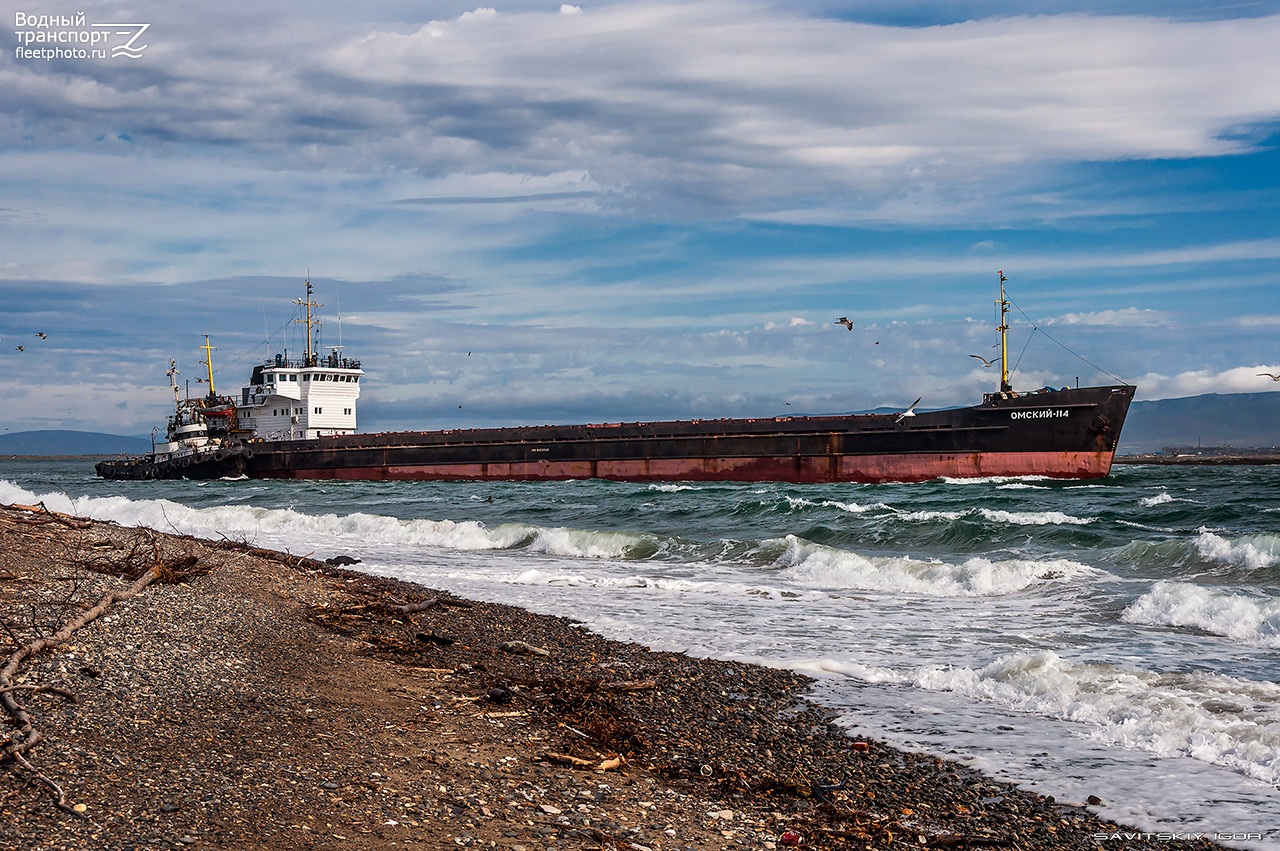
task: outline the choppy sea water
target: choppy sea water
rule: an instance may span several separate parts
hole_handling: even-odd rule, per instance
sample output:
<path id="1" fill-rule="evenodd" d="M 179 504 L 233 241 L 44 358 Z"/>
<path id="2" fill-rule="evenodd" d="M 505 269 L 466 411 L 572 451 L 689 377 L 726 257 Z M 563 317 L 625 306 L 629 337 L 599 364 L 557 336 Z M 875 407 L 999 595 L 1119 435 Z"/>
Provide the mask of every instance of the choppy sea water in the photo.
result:
<path id="1" fill-rule="evenodd" d="M 302 555 L 359 557 L 359 569 L 579 620 L 603 635 L 663 649 L 797 669 L 818 678 L 813 697 L 840 712 L 842 724 L 903 747 L 943 755 L 1072 803 L 1097 794 L 1102 815 L 1147 831 L 1217 834 L 1224 845 L 1280 850 L 1280 467 L 1119 467 L 1104 481 L 1068 482 L 1031 478 L 945 481 L 906 485 L 503 483 L 110 482 L 96 479 L 88 460 L 0 460 L 0 503 L 43 502 L 52 509 L 195 535 L 237 539 Z"/>

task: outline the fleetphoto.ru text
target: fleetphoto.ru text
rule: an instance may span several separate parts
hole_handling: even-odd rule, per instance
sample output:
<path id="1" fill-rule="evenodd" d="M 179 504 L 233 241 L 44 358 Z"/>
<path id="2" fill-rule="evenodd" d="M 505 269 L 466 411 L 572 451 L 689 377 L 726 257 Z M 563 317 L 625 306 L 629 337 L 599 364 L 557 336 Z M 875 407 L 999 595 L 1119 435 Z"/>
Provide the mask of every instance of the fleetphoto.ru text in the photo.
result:
<path id="1" fill-rule="evenodd" d="M 40 60 L 75 59 L 141 58 L 147 44 L 141 39 L 151 24 L 116 22 L 89 23 L 82 11 L 72 15 L 46 14 L 30 14 L 17 11 L 14 22 L 15 58 Z"/>

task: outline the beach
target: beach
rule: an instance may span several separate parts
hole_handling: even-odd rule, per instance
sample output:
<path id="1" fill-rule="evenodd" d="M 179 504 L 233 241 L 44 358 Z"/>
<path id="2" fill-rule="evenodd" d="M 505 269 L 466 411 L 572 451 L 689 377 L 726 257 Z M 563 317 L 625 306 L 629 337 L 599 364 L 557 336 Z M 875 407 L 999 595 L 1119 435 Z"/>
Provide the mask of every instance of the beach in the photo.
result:
<path id="1" fill-rule="evenodd" d="M 805 699 L 807 677 L 783 670 L 685 656 L 600 638 L 567 619 L 486 603 L 228 540 L 211 541 L 73 517 L 34 506 L 0 508 L 0 605 L 11 653 L 41 643 L 9 677 L 0 845 L 10 848 L 503 848 L 700 849 L 723 848 L 1157 848 L 1168 842 L 1093 816 L 1086 807 L 1024 791 L 933 755 L 903 752 L 830 724 L 830 713 Z M 103 600 L 141 586 L 134 595 L 101 608 L 101 614 L 58 641 L 59 632 Z M 1180 839 L 1179 848 L 1217 848 L 1207 840 Z"/>

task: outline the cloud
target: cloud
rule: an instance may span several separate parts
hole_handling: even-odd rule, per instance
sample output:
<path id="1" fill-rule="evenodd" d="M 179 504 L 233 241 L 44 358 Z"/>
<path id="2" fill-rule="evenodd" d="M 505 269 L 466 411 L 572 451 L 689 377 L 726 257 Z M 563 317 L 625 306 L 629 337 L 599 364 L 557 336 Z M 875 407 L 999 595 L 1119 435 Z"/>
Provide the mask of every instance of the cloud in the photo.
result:
<path id="1" fill-rule="evenodd" d="M 1268 391 L 1275 387 L 1270 379 L 1257 374 L 1269 372 L 1280 375 L 1280 364 L 1235 367 L 1221 371 L 1203 370 L 1189 371 L 1170 376 L 1157 373 L 1149 373 L 1135 382 L 1139 387 L 1139 397 L 1148 400 L 1184 397 L 1210 393 L 1248 393 Z"/>
<path id="2" fill-rule="evenodd" d="M 618 3 L 576 15 L 561 11 L 499 13 L 489 7 L 417 26 L 352 28 L 270 15 L 251 29 L 235 16 L 166 20 L 143 64 L 48 67 L 7 57 L 0 65 L 0 109 L 19 120 L 0 129 L 0 137 L 15 148 L 102 144 L 104 150 L 168 156 L 191 145 L 216 146 L 225 161 L 276 168 L 372 171 L 390 168 L 424 177 L 489 173 L 535 178 L 575 167 L 618 194 L 610 199 L 617 207 L 730 209 L 782 215 L 798 195 L 846 193 L 836 206 L 903 215 L 911 203 L 937 202 L 959 214 L 1030 164 L 1125 158 L 1189 158 L 1244 152 L 1257 144 L 1247 128 L 1280 115 L 1280 90 L 1254 82 L 1280 76 L 1280 16 L 1236 21 L 1176 21 L 1137 17 L 1069 15 L 997 18 L 943 26 L 893 27 L 821 18 L 727 0 L 687 3 Z"/>
<path id="3" fill-rule="evenodd" d="M 1146 308 L 1129 307 L 1129 308 L 1107 310 L 1084 313 L 1068 313 L 1059 318 L 1050 320 L 1046 324 L 1080 325 L 1122 327 L 1158 327 L 1170 324 L 1170 317 L 1167 312 Z"/>
<path id="4" fill-rule="evenodd" d="M 1260 328 L 1271 328 L 1280 326 L 1280 315 L 1274 314 L 1266 315 L 1254 315 L 1238 317 L 1234 320 L 1240 327 L 1249 329 Z"/>
<path id="5" fill-rule="evenodd" d="M 789 321 L 783 322 L 767 321 L 764 327 L 766 331 L 787 328 L 795 328 L 805 326 L 813 326 L 815 323 L 811 320 L 801 317 L 792 317 Z"/>
<path id="6" fill-rule="evenodd" d="M 816 410 L 856 410 L 926 397 L 932 405 L 971 403 L 990 387 L 990 370 L 973 370 L 969 352 L 989 352 L 993 322 L 965 323 L 991 309 L 996 269 L 1011 270 L 1017 301 L 1088 361 L 1148 374 L 1153 388 L 1172 393 L 1200 369 L 1216 377 L 1269 356 L 1277 320 L 1274 156 L 1264 135 L 1280 115 L 1279 67 L 1280 16 L 1195 21 L 1126 14 L 1009 14 L 942 24 L 951 7 L 912 6 L 910 25 L 860 22 L 808 3 L 603 1 L 584 8 L 522 0 L 482 7 L 416 3 L 266 5 L 237 0 L 193 9 L 146 0 L 131 9 L 153 24 L 145 57 L 135 62 L 24 61 L 0 50 L 0 183 L 6 199 L 0 213 L 0 338 L 38 323 L 61 342 L 23 364 L 36 395 L 97 382 L 137 401 L 122 411 L 96 398 L 95 411 L 131 428 L 163 418 L 167 357 L 197 362 L 199 335 L 212 332 L 231 386 L 264 354 L 309 268 L 331 320 L 342 303 L 344 344 L 370 367 L 366 426 L 428 426 L 431 416 L 576 419 L 772 413 L 783 398 Z M 1034 334 L 1016 376 L 1019 386 L 1111 379 Z M 42 416 L 64 400 L 25 395 L 19 415 Z M 868 13 L 893 22 L 895 5 L 876 1 Z M 831 324 L 841 314 L 855 318 L 855 334 Z M 137 393 L 156 386 L 158 409 Z"/>

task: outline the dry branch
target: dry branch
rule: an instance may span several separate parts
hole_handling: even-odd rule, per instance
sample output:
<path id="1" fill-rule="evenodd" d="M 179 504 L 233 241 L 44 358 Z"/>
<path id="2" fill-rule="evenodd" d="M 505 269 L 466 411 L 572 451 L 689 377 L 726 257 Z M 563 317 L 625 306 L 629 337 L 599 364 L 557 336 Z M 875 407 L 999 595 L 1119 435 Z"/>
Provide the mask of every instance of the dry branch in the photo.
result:
<path id="1" fill-rule="evenodd" d="M 420 602 L 402 605 L 397 607 L 402 613 L 409 614 L 426 610 L 440 604 L 439 598 L 431 598 Z"/>
<path id="2" fill-rule="evenodd" d="M 86 529 L 93 525 L 93 521 L 81 519 L 69 514 L 51 511 L 42 501 L 35 506 L 19 504 L 12 504 L 11 508 L 22 510 L 36 515 L 35 517 L 15 520 L 14 522 L 30 525 L 45 525 L 49 523 L 56 523 L 74 529 Z"/>
<path id="3" fill-rule="evenodd" d="M 21 646 L 8 657 L 8 661 L 0 671 L 0 703 L 18 727 L 0 750 L 0 762 L 11 760 L 31 776 L 33 780 L 49 789 L 58 808 L 73 815 L 82 816 L 81 812 L 67 804 L 65 792 L 58 784 L 30 763 L 26 756 L 43 737 L 26 709 L 16 698 L 16 693 L 24 691 L 34 694 L 45 692 L 58 693 L 75 703 L 75 697 L 70 692 L 48 685 L 14 684 L 14 678 L 23 661 L 66 642 L 76 632 L 102 615 L 114 604 L 134 597 L 154 582 L 175 582 L 195 573 L 205 573 L 208 569 L 199 567 L 197 557 L 189 552 L 167 561 L 161 552 L 160 539 L 152 533 L 136 539 L 122 561 L 95 561 L 84 565 L 88 570 L 133 578 L 140 563 L 150 563 L 125 589 L 108 591 L 94 605 L 60 627 L 54 634 L 41 636 Z M 59 515 L 44 511 L 55 519 L 47 522 L 64 522 Z"/>

